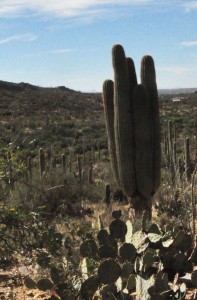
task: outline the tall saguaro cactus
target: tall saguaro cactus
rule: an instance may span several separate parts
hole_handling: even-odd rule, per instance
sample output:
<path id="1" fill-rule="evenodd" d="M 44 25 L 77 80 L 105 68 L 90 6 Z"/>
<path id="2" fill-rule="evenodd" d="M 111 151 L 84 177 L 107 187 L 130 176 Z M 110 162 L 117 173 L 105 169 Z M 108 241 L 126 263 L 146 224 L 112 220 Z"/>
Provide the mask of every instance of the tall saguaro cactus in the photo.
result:
<path id="1" fill-rule="evenodd" d="M 106 80 L 103 85 L 103 97 L 105 117 L 111 163 L 117 185 L 121 187 L 129 198 L 130 197 L 134 209 L 138 212 L 151 209 L 151 199 L 159 186 L 160 178 L 161 151 L 160 144 L 160 132 L 159 111 L 158 96 L 155 71 L 154 62 L 151 56 L 148 55 L 143 57 L 141 63 L 141 84 L 138 84 L 133 60 L 130 58 L 126 58 L 124 50 L 121 45 L 114 45 L 112 49 L 112 56 L 114 72 L 114 82 L 111 80 Z"/>

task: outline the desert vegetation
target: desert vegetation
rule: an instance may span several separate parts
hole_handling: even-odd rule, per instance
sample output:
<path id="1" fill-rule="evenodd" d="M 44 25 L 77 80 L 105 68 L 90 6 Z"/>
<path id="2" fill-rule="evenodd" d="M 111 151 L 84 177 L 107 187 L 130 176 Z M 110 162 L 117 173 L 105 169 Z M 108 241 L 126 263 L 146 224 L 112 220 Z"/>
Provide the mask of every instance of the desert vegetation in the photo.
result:
<path id="1" fill-rule="evenodd" d="M 158 94 L 153 59 L 149 56 L 143 57 L 141 68 L 141 84 L 137 84 L 134 62 L 125 56 L 124 49 L 119 45 L 113 46 L 114 82 L 108 79 L 103 86 L 103 95 L 75 92 L 64 87 L 50 88 L 42 88 L 26 84 L 0 83 L 0 134 L 1 138 L 0 163 L 0 299 L 102 300 L 161 299 L 196 299 L 197 277 L 196 212 L 197 190 L 197 93 L 189 92 L 183 95 Z M 180 97 L 181 101 L 173 102 L 173 97 Z"/>

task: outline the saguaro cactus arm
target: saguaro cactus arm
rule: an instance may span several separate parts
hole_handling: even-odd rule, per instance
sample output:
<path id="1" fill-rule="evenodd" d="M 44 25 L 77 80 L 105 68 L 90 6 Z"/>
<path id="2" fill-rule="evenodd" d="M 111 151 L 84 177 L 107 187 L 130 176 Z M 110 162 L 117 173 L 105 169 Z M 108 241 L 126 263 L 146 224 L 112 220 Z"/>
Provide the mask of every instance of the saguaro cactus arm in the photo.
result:
<path id="1" fill-rule="evenodd" d="M 134 76 L 131 74 L 131 70 L 128 70 L 128 60 L 126 59 L 123 47 L 119 45 L 115 45 L 112 49 L 112 57 L 114 72 L 114 126 L 115 138 L 116 152 L 118 163 L 118 169 L 121 187 L 123 187 L 124 191 L 127 195 L 131 195 L 135 193 L 136 189 L 135 175 L 134 168 L 134 156 L 133 133 L 132 119 L 131 116 L 132 110 L 131 95 L 132 91 L 131 86 L 133 85 L 129 85 L 129 79 Z"/>
<path id="2" fill-rule="evenodd" d="M 149 55 L 146 55 L 142 58 L 141 63 L 141 81 L 143 85 L 145 85 L 146 88 L 148 92 L 150 100 L 150 108 L 151 128 L 153 156 L 153 183 L 152 194 L 154 194 L 158 188 L 160 183 L 160 176 L 161 154 L 161 146 L 160 142 L 161 138 L 160 130 L 159 107 L 158 95 L 156 79 L 156 74 L 155 69 L 154 62 L 153 58 Z"/>
<path id="3" fill-rule="evenodd" d="M 113 100 L 114 96 L 114 85 L 112 80 L 105 80 L 103 86 L 103 100 L 105 116 L 105 120 L 107 133 L 108 139 L 108 145 L 110 156 L 111 164 L 114 175 L 116 182 L 117 185 L 120 186 L 120 183 L 118 169 L 118 164 L 117 159 L 115 142 L 114 129 L 114 104 Z"/>

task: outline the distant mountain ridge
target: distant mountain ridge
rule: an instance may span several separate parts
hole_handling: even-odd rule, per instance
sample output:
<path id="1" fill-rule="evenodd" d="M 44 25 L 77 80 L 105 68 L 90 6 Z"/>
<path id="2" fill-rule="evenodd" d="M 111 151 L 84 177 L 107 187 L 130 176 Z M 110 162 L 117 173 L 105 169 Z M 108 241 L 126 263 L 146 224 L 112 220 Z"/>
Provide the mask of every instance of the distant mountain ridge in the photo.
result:
<path id="1" fill-rule="evenodd" d="M 41 87 L 27 83 L 22 82 L 18 83 L 16 83 L 0 80 L 0 89 L 3 89 L 15 91 L 34 90 L 45 89 L 54 90 L 56 89 L 73 93 L 83 93 L 79 91 L 78 91 L 68 88 L 64 86 L 50 87 Z M 181 94 L 197 92 L 197 87 L 195 88 L 187 88 L 167 89 L 158 89 L 159 95 L 172 94 Z M 85 94 L 101 94 L 95 91 L 90 91 L 88 92 L 83 92 Z"/>
<path id="2" fill-rule="evenodd" d="M 197 92 L 197 88 L 182 88 L 178 89 L 178 88 L 176 89 L 160 89 L 158 90 L 160 95 L 171 94 L 171 95 L 174 94 L 181 94 L 192 93 Z"/>
<path id="3" fill-rule="evenodd" d="M 46 89 L 57 89 L 70 92 L 78 92 L 64 86 L 52 87 L 41 87 L 27 83 L 24 82 L 16 83 L 0 80 L 0 89 L 3 89 L 15 91 L 33 90 Z"/>

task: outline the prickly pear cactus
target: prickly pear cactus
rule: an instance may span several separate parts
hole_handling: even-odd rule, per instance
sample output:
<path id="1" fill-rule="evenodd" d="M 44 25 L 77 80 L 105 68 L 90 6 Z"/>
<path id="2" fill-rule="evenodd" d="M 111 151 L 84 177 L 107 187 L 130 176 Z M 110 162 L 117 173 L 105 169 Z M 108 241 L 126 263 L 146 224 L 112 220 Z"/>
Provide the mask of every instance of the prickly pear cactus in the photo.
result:
<path id="1" fill-rule="evenodd" d="M 108 229 L 102 229 L 98 232 L 96 241 L 89 239 L 83 242 L 80 248 L 81 255 L 87 259 L 87 255 L 95 260 L 93 274 L 82 283 L 80 292 L 82 299 L 86 300 L 99 299 L 106 299 L 151 300 L 186 299 L 187 285 L 181 282 L 180 278 L 186 274 L 191 273 L 190 287 L 197 288 L 197 271 L 193 271 L 193 265 L 197 265 L 196 252 L 196 248 L 191 254 L 191 235 L 177 226 L 172 227 L 166 226 L 162 228 L 156 223 L 149 224 L 149 226 L 142 226 L 142 230 L 133 232 L 133 227 L 129 233 L 129 237 L 126 241 L 127 232 L 126 228 L 131 227 L 129 219 L 126 223 L 121 219 L 121 211 L 114 211 L 112 215 L 114 219 L 110 224 Z"/>

